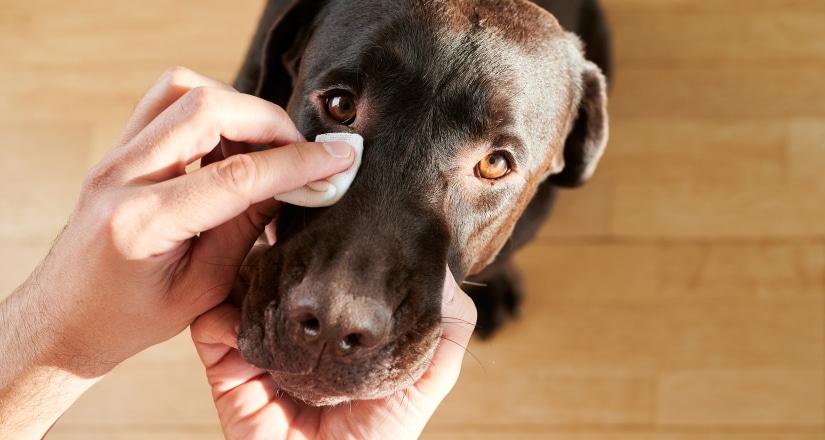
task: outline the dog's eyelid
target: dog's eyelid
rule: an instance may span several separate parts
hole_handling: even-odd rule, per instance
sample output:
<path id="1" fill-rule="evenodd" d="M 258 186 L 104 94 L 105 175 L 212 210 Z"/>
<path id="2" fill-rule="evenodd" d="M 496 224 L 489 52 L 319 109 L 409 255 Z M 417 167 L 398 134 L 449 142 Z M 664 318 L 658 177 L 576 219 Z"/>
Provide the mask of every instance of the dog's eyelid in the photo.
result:
<path id="1" fill-rule="evenodd" d="M 325 98 L 330 97 L 336 95 L 349 95 L 353 97 L 353 98 L 357 98 L 358 94 L 355 90 L 343 84 L 331 86 L 319 90 L 319 95 Z"/>
<path id="2" fill-rule="evenodd" d="M 509 156 L 508 158 L 514 163 L 526 153 L 526 149 L 522 139 L 516 135 L 508 134 L 503 134 L 498 136 L 491 142 L 490 153 L 499 152 Z"/>

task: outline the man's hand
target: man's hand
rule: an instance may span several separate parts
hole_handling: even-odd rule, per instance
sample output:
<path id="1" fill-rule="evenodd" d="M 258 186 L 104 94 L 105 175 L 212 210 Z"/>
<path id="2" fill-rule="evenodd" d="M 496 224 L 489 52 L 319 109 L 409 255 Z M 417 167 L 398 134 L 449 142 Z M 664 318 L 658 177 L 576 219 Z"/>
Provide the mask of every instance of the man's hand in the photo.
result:
<path id="1" fill-rule="evenodd" d="M 229 439 L 318 439 L 351 438 L 408 439 L 417 438 L 437 407 L 457 381 L 466 347 L 476 322 L 476 310 L 471 300 L 455 283 L 451 274 L 447 270 L 442 307 L 443 335 L 430 367 L 414 386 L 386 399 L 371 401 L 361 401 L 333 407 L 307 407 L 297 404 L 280 392 L 268 373 L 245 362 L 237 351 L 237 334 L 235 326 L 240 320 L 240 312 L 226 304 L 219 306 L 200 317 L 191 327 L 192 337 L 205 368 L 225 436 Z"/>
<path id="2" fill-rule="evenodd" d="M 182 68 L 172 68 L 151 87 L 137 107 L 125 131 L 103 160 L 87 174 L 77 206 L 49 255 L 29 280 L 0 305 L 0 431 L 15 438 L 39 437 L 88 386 L 125 359 L 184 330 L 195 318 L 225 300 L 246 253 L 280 206 L 271 197 L 349 168 L 355 156 L 349 145 L 306 143 L 284 111 L 279 107 Z M 187 174 L 185 168 L 223 143 L 225 159 Z M 269 150 L 253 153 L 248 145 L 269 145 Z"/>

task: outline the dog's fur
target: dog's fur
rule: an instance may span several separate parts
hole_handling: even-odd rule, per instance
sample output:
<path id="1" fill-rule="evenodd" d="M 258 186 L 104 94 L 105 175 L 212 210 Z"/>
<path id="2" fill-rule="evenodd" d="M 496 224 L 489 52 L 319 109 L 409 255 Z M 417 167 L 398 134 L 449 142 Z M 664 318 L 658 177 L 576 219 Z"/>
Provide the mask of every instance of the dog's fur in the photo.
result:
<path id="1" fill-rule="evenodd" d="M 357 132 L 365 138 L 364 160 L 352 187 L 339 203 L 323 210 L 284 206 L 277 219 L 277 243 L 262 256 L 244 304 L 239 343 L 243 358 L 270 371 L 281 389 L 310 405 L 334 404 L 348 400 L 381 398 L 411 385 L 424 371 L 441 336 L 441 291 L 447 266 L 458 281 L 471 280 L 487 286 L 468 289 L 479 309 L 479 331 L 486 337 L 519 309 L 520 289 L 507 261 L 510 254 L 532 237 L 550 210 L 557 186 L 578 186 L 591 176 L 607 140 L 606 81 L 598 66 L 584 57 L 580 39 L 562 29 L 548 9 L 585 40 L 587 55 L 608 72 L 610 65 L 606 24 L 596 0 L 556 0 L 533 3 L 522 0 L 271 0 L 236 84 L 239 91 L 253 93 L 284 107 L 307 139 L 324 132 Z M 326 99 L 340 90 L 355 96 L 358 114 L 349 127 L 332 119 L 326 110 Z M 503 152 L 513 171 L 498 180 L 486 180 L 473 170 L 478 162 L 493 152 Z"/>

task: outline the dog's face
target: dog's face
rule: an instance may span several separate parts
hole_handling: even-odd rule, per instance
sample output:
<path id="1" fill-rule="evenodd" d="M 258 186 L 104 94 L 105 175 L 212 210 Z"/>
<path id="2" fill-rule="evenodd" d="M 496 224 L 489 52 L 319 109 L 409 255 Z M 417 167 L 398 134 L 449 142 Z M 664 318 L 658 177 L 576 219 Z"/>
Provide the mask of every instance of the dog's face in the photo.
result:
<path id="1" fill-rule="evenodd" d="M 604 81 L 595 66 L 583 60 L 576 38 L 564 32 L 550 14 L 524 1 L 393 1 L 341 0 L 299 2 L 271 33 L 258 94 L 279 104 L 289 95 L 287 110 L 307 139 L 326 132 L 357 132 L 365 138 L 364 156 L 359 173 L 343 200 L 331 207 L 316 210 L 285 205 L 277 220 L 277 244 L 262 257 L 244 306 L 239 343 L 244 359 L 270 371 L 281 389 L 311 405 L 333 404 L 348 400 L 381 398 L 412 385 L 427 367 L 441 334 L 441 294 L 447 266 L 458 281 L 484 268 L 503 246 L 540 183 L 549 177 L 571 184 L 588 178 L 606 140 Z"/>

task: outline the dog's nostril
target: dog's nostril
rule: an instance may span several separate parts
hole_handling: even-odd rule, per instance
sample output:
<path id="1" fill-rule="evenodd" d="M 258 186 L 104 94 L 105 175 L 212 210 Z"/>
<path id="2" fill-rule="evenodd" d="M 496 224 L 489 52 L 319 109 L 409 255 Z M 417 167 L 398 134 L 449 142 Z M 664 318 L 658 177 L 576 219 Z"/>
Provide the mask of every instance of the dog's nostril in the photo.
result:
<path id="1" fill-rule="evenodd" d="M 302 325 L 303 331 L 307 336 L 312 337 L 316 337 L 320 332 L 320 321 L 316 318 L 310 318 L 305 320 L 301 323 Z"/>
<path id="2" fill-rule="evenodd" d="M 318 298 L 295 294 L 287 304 L 286 319 L 291 338 L 304 350 L 320 355 L 328 347 L 330 355 L 341 359 L 369 355 L 381 347 L 390 332 L 391 312 L 384 304 L 376 300 L 362 297 L 356 298 L 345 296 L 339 300 L 343 304 L 329 303 L 325 297 Z"/>
<path id="3" fill-rule="evenodd" d="M 360 344 L 360 336 L 357 334 L 349 334 L 340 341 L 338 345 L 342 353 L 347 353 L 358 347 Z"/>

